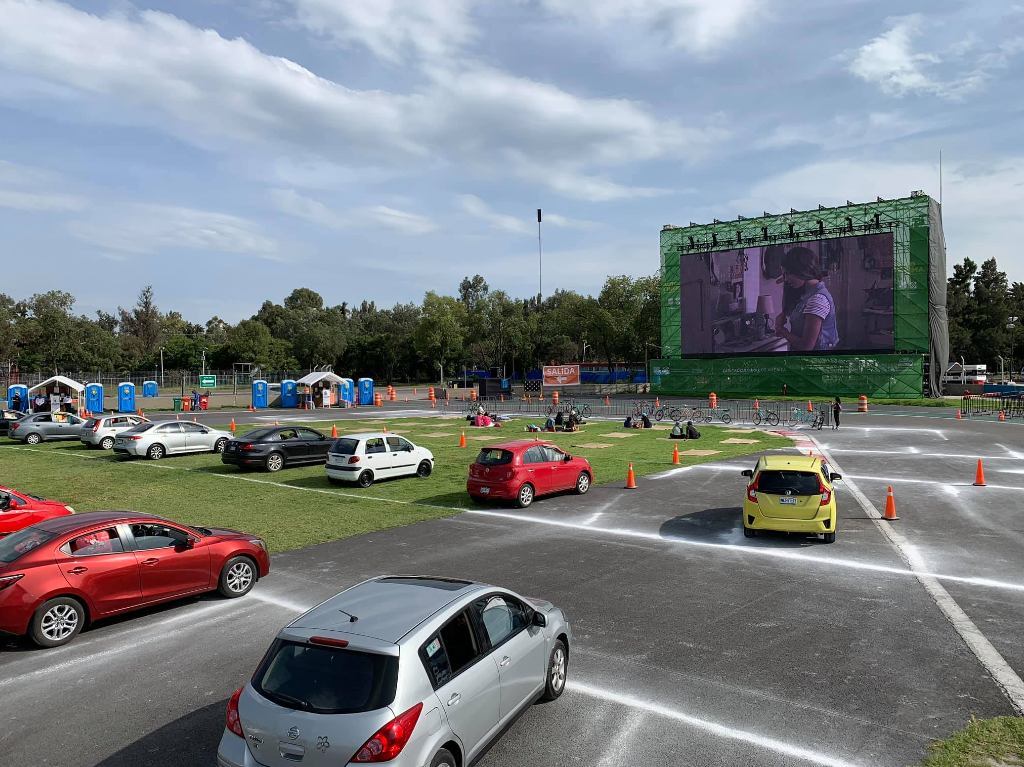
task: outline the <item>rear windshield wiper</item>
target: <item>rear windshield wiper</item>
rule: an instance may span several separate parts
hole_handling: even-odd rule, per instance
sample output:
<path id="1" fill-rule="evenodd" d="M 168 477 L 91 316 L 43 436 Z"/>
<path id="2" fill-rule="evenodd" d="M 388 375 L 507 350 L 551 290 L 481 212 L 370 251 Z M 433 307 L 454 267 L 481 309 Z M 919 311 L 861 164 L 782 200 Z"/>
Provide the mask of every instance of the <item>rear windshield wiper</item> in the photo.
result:
<path id="1" fill-rule="evenodd" d="M 295 708 L 302 710 L 310 711 L 314 708 L 309 701 L 295 697 L 276 691 L 264 691 L 267 695 L 273 699 L 277 699 L 281 702 L 290 705 Z"/>

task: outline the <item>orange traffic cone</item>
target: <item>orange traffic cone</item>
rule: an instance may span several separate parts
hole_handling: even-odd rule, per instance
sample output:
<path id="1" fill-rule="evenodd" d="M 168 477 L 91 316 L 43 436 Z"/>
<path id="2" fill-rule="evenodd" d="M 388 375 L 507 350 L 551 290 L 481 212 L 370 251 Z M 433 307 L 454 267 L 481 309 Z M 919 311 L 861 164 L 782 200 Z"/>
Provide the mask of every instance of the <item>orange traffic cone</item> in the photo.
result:
<path id="1" fill-rule="evenodd" d="M 813 406 L 811 400 L 808 400 L 807 405 L 807 412 L 813 412 Z"/>
<path id="2" fill-rule="evenodd" d="M 232 418 L 229 428 L 232 434 L 234 434 L 236 430 L 236 423 L 233 417 Z"/>
<path id="3" fill-rule="evenodd" d="M 673 449 L 672 463 L 675 465 L 680 465 L 680 458 L 678 448 L 676 444 Z"/>
<path id="4" fill-rule="evenodd" d="M 145 414 L 143 410 L 141 408 L 139 411 L 139 416 L 144 418 L 145 416 Z"/>
<path id="5" fill-rule="evenodd" d="M 467 445 L 466 444 L 466 438 L 464 430 L 461 434 L 459 442 L 459 447 L 464 449 Z"/>
<path id="6" fill-rule="evenodd" d="M 248 408 L 248 411 L 251 412 L 255 412 L 255 409 L 253 405 L 251 403 Z"/>
<path id="7" fill-rule="evenodd" d="M 280 424 L 279 420 L 275 420 L 275 426 L 280 426 Z"/>
<path id="8" fill-rule="evenodd" d="M 884 519 L 888 521 L 893 521 L 898 519 L 896 512 L 893 490 L 892 486 L 888 486 L 884 515 Z"/>
<path id="9" fill-rule="evenodd" d="M 962 413 L 960 408 L 959 407 L 956 411 L 956 416 L 955 416 L 957 420 L 962 420 Z"/>
<path id="10" fill-rule="evenodd" d="M 331 437 L 333 438 L 337 438 L 338 436 L 338 431 L 336 425 L 337 424 L 332 424 Z"/>
<path id="11" fill-rule="evenodd" d="M 610 399 L 608 395 L 606 395 L 604 399 L 604 405 L 606 406 L 610 406 Z"/>
<path id="12" fill-rule="evenodd" d="M 431 404 L 431 407 L 432 409 L 436 409 L 436 399 L 431 398 L 433 399 L 430 400 Z"/>
<path id="13" fill-rule="evenodd" d="M 198 423 L 198 420 L 196 415 L 195 417 L 194 415 L 193 420 L 194 423 Z"/>
<path id="14" fill-rule="evenodd" d="M 756 398 L 754 402 L 753 409 L 756 411 L 758 411 L 760 407 L 758 398 L 757 400 Z"/>
<path id="15" fill-rule="evenodd" d="M 661 397 L 656 397 L 655 406 L 656 408 L 660 408 L 661 407 L 660 398 Z"/>
<path id="16" fill-rule="evenodd" d="M 1001 423 L 1006 421 L 1005 411 L 1000 409 L 998 419 Z"/>
<path id="17" fill-rule="evenodd" d="M 635 476 L 632 463 L 629 463 L 628 468 L 625 489 L 636 489 L 637 487 Z"/>
<path id="18" fill-rule="evenodd" d="M 383 433 L 387 433 L 388 431 L 387 425 L 385 423 L 383 426 Z"/>
<path id="19" fill-rule="evenodd" d="M 976 477 L 974 482 L 974 486 L 985 486 L 986 484 L 983 468 L 983 461 L 979 457 L 977 464 L 976 473 Z"/>
<path id="20" fill-rule="evenodd" d="M 175 420 L 178 421 L 180 420 L 180 415 L 178 414 L 175 415 Z"/>

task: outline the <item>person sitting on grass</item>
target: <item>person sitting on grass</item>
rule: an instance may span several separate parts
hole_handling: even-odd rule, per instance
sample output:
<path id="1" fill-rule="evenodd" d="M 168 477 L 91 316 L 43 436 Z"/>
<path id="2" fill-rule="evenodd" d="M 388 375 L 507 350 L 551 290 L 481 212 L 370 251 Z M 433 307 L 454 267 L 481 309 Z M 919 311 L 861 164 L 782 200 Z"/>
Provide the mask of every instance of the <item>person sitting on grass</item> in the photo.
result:
<path id="1" fill-rule="evenodd" d="M 633 428 L 633 420 L 631 416 L 627 415 L 623 423 L 623 427 L 627 429 Z"/>
<path id="2" fill-rule="evenodd" d="M 669 437 L 671 439 L 685 439 L 685 431 L 683 426 L 679 420 L 676 420 L 671 430 Z"/>
<path id="3" fill-rule="evenodd" d="M 702 436 L 696 428 L 691 420 L 687 422 L 685 439 L 698 439 Z"/>
<path id="4" fill-rule="evenodd" d="M 574 432 L 578 431 L 578 422 L 576 416 L 574 412 L 572 412 L 567 419 L 563 428 L 567 432 Z"/>
<path id="5" fill-rule="evenodd" d="M 649 416 L 645 413 L 641 415 L 642 423 L 642 428 L 649 429 L 653 428 L 653 425 L 651 421 Z"/>

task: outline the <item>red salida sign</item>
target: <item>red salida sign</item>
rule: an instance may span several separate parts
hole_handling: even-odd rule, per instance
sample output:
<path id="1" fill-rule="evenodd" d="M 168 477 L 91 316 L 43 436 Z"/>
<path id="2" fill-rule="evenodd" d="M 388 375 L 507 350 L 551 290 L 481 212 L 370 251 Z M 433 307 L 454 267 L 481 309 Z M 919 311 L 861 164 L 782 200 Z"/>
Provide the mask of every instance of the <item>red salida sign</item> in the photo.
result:
<path id="1" fill-rule="evenodd" d="M 579 385 L 581 382 L 580 365 L 574 365 L 550 366 L 543 366 L 543 382 L 545 386 L 566 386 Z"/>

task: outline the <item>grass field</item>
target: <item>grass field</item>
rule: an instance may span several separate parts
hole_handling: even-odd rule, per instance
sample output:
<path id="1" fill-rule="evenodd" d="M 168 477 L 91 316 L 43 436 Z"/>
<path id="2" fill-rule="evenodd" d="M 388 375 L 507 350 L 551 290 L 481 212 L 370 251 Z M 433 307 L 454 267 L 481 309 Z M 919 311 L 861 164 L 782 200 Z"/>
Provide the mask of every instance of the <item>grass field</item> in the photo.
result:
<path id="1" fill-rule="evenodd" d="M 160 461 L 117 459 L 109 452 L 88 449 L 79 442 L 53 442 L 29 448 L 4 438 L 0 444 L 0 484 L 71 504 L 76 510 L 125 509 L 159 514 L 185 523 L 236 528 L 263 536 L 272 550 L 279 551 L 458 513 L 460 509 L 473 507 L 465 492 L 466 469 L 485 439 L 499 441 L 531 436 L 522 431 L 526 420 L 514 421 L 501 430 L 466 429 L 467 449 L 456 446 L 466 422 L 458 418 L 423 418 L 339 423 L 339 433 L 388 428 L 433 451 L 437 465 L 430 479 L 406 478 L 379 482 L 367 489 L 329 485 L 322 466 L 292 468 L 273 474 L 223 465 L 216 454 L 173 456 Z M 700 442 L 674 442 L 667 440 L 667 428 L 626 432 L 615 422 L 590 422 L 578 433 L 542 435 L 574 454 L 586 456 L 593 464 L 596 483 L 623 483 L 629 461 L 639 476 L 671 468 L 672 445 L 679 444 L 684 465 L 745 455 L 791 444 L 787 438 L 759 432 L 747 433 L 720 427 L 704 427 Z M 718 451 L 711 455 L 689 455 L 688 450 Z M 329 433 L 330 423 L 309 424 Z M 752 440 L 756 442 L 724 442 L 729 439 Z M 623 438 L 607 436 L 614 433 L 631 435 Z M 250 428 L 240 423 L 238 434 Z"/>
<path id="2" fill-rule="evenodd" d="M 1024 718 L 1007 716 L 984 720 L 972 720 L 964 729 L 947 739 L 934 743 L 930 748 L 930 754 L 921 767 L 1018 767 L 1024 764 Z"/>

